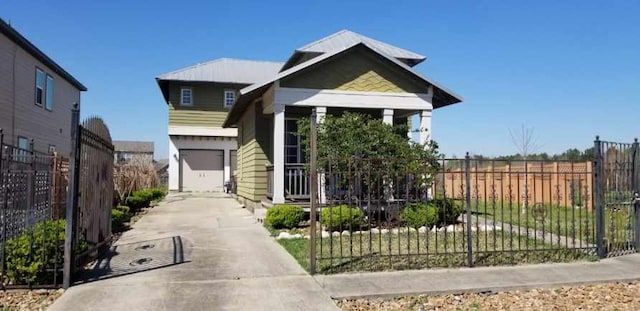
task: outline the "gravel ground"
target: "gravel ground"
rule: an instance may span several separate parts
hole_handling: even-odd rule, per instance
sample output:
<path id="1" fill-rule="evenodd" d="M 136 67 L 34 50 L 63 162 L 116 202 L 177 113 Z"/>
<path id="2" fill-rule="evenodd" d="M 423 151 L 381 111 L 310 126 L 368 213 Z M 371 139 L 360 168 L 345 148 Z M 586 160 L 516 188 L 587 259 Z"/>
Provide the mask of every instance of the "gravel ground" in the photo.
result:
<path id="1" fill-rule="evenodd" d="M 640 310 L 640 282 L 632 283 L 610 283 L 604 284 L 566 287 L 551 289 L 537 289 L 526 291 L 516 291 L 493 294 L 473 294 L 428 296 L 424 295 L 404 297 L 395 299 L 351 300 L 336 301 L 342 310 L 359 311 L 423 310 Z"/>
<path id="2" fill-rule="evenodd" d="M 60 289 L 61 290 L 14 290 L 0 291 L 0 310 L 4 311 L 7 310 L 25 311 L 46 310 L 57 298 L 61 296 L 64 290 Z"/>

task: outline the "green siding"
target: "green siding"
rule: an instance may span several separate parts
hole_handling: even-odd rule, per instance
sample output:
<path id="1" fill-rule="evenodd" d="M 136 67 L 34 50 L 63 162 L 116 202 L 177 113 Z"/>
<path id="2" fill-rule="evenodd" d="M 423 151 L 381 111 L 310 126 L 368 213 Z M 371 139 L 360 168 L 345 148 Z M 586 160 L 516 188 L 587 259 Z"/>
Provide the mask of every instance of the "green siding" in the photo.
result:
<path id="1" fill-rule="evenodd" d="M 237 177 L 238 181 L 237 194 L 242 197 L 252 201 L 257 202 L 266 196 L 267 180 L 266 166 L 271 164 L 270 153 L 270 134 L 271 130 L 269 126 L 271 117 L 262 115 L 261 109 L 261 105 L 251 104 L 245 111 L 238 124 L 239 131 L 238 144 L 238 172 Z"/>
<path id="2" fill-rule="evenodd" d="M 413 93 L 428 93 L 428 86 L 388 61 L 367 50 L 361 48 L 350 51 L 315 65 L 308 69 L 284 79 L 279 84 L 284 87 L 342 90 L 380 92 Z"/>
<path id="3" fill-rule="evenodd" d="M 181 83 L 176 81 L 171 83 L 169 87 L 169 125 L 178 126 L 192 126 L 215 127 L 221 127 L 230 109 L 224 107 L 223 99 L 225 90 L 239 90 L 243 85 L 239 85 L 210 83 Z M 180 106 L 180 90 L 184 87 L 192 88 L 194 106 Z"/>

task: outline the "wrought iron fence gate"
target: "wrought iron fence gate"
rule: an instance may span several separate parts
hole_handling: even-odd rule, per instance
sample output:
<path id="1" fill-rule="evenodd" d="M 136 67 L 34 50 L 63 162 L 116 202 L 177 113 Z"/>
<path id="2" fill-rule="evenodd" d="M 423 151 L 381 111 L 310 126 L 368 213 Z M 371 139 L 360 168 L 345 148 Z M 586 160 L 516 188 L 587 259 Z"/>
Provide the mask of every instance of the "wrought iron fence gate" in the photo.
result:
<path id="1" fill-rule="evenodd" d="M 66 216 L 67 222 L 65 245 L 64 287 L 68 288 L 73 280 L 75 272 L 90 259 L 95 258 L 103 247 L 111 241 L 111 210 L 113 202 L 113 153 L 114 149 L 109 131 L 106 125 L 100 118 L 90 117 L 79 125 L 79 110 L 74 109 L 72 120 L 72 143 L 74 147 L 70 159 L 70 171 L 71 181 L 69 187 Z"/>
<path id="2" fill-rule="evenodd" d="M 640 151 L 637 139 L 632 143 L 621 143 L 602 141 L 597 136 L 594 147 L 594 179 L 595 187 L 594 200 L 597 212 L 597 235 L 598 253 L 599 257 L 616 256 L 633 253 L 640 249 Z"/>

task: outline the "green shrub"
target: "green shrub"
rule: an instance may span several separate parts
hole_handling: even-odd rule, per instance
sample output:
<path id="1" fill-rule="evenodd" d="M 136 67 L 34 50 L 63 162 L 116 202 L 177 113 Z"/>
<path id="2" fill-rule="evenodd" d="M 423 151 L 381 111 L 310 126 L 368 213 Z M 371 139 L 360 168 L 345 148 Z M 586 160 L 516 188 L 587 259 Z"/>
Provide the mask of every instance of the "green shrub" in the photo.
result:
<path id="1" fill-rule="evenodd" d="M 29 228 L 22 234 L 14 238 L 10 239 L 6 242 L 6 253 L 5 257 L 7 282 L 10 284 L 20 284 L 24 285 L 29 284 L 35 285 L 40 284 L 50 284 L 53 280 L 54 274 L 53 270 L 55 265 L 59 268 L 63 263 L 65 232 L 66 224 L 64 220 L 58 220 L 54 221 L 42 221 Z M 77 248 L 77 253 L 84 252 L 87 248 L 86 242 L 81 241 Z"/>
<path id="2" fill-rule="evenodd" d="M 297 227 L 302 220 L 304 216 L 304 210 L 298 206 L 286 205 L 276 205 L 267 210 L 265 222 L 267 225 L 275 229 L 280 229 L 284 228 L 289 229 Z"/>
<path id="3" fill-rule="evenodd" d="M 150 202 L 154 200 L 154 193 L 153 189 L 143 189 L 141 190 L 133 191 L 132 196 L 142 198 L 147 201 Z"/>
<path id="4" fill-rule="evenodd" d="M 166 192 L 165 191 L 161 189 L 155 188 L 156 189 L 151 189 L 152 200 L 156 202 L 158 202 L 162 200 L 166 196 Z"/>
<path id="5" fill-rule="evenodd" d="M 337 231 L 349 230 L 351 231 L 359 229 L 364 216 L 362 211 L 357 208 L 351 208 L 346 205 L 333 206 L 335 207 L 326 208 L 321 211 L 321 217 L 320 222 L 327 230 L 332 231 L 339 230 Z"/>
<path id="6" fill-rule="evenodd" d="M 455 202 L 453 199 L 435 198 L 429 203 L 434 205 L 437 210 L 437 214 L 439 223 L 441 225 L 455 224 L 458 218 L 464 210 L 463 206 L 460 204 Z"/>
<path id="7" fill-rule="evenodd" d="M 401 221 L 406 225 L 410 227 L 418 229 L 423 226 L 430 228 L 438 223 L 438 215 L 437 210 L 435 206 L 431 204 L 428 205 L 423 203 L 413 203 L 404 207 L 399 216 Z"/>
<path id="8" fill-rule="evenodd" d="M 131 212 L 136 212 L 143 208 L 148 207 L 151 201 L 149 198 L 132 195 L 127 198 L 126 205 L 130 208 Z"/>
<path id="9" fill-rule="evenodd" d="M 131 215 L 129 212 L 129 208 L 125 206 L 119 206 L 111 209 L 112 223 L 112 232 L 119 232 L 125 230 L 125 223 L 131 219 Z"/>

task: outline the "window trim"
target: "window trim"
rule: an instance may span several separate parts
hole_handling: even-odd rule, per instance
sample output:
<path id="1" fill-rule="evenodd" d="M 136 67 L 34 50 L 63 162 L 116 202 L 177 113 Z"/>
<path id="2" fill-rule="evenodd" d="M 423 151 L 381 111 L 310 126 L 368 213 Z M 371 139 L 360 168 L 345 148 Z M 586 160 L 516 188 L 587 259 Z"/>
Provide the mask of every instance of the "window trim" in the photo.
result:
<path id="1" fill-rule="evenodd" d="M 181 87 L 180 90 L 180 105 L 183 106 L 192 106 L 194 105 L 193 90 L 192 88 L 188 87 Z M 184 91 L 189 91 L 189 95 L 190 101 L 189 103 L 185 103 L 184 100 Z"/>
<path id="2" fill-rule="evenodd" d="M 223 104 L 224 108 L 232 108 L 235 103 L 236 103 L 237 99 L 237 94 L 235 90 L 227 89 L 224 90 L 223 99 Z M 233 94 L 233 104 L 232 102 L 229 106 L 227 103 L 227 94 Z"/>
<path id="3" fill-rule="evenodd" d="M 46 88 L 46 74 L 43 70 L 36 66 L 35 80 L 34 83 L 34 102 L 36 106 L 42 107 L 44 106 L 44 102 L 46 95 L 45 96 Z M 42 96 L 41 101 L 42 102 L 38 103 L 38 88 L 39 90 L 38 81 L 38 73 L 42 73 L 43 77 L 43 84 L 44 84 L 41 89 L 42 91 Z"/>
<path id="4" fill-rule="evenodd" d="M 44 103 L 44 108 L 49 111 L 53 111 L 53 104 L 54 100 L 53 96 L 54 90 L 53 91 L 54 83 L 54 77 L 46 73 L 45 78 L 45 82 Z M 49 102 L 49 96 L 50 90 L 51 92 L 51 102 Z M 51 83 L 51 90 L 50 89 L 49 91 L 49 86 Z"/>

